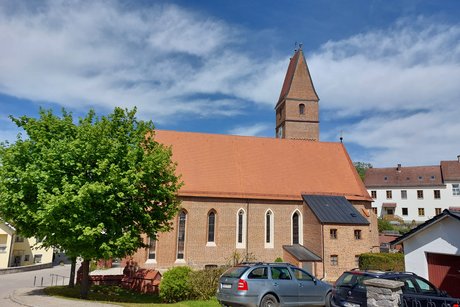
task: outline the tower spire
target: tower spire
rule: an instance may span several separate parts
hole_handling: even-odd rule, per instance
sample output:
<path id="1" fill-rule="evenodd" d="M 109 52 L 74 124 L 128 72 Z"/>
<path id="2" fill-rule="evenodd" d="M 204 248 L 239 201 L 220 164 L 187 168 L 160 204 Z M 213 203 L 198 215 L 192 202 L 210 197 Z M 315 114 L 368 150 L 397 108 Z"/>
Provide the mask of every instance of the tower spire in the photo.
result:
<path id="1" fill-rule="evenodd" d="M 288 67 L 281 91 L 280 96 L 275 108 L 276 112 L 276 135 L 278 138 L 299 139 L 319 141 L 319 99 L 313 84 L 309 70 L 302 49 L 302 44 L 299 44 L 299 48 L 296 48 L 295 54 L 291 59 Z"/>

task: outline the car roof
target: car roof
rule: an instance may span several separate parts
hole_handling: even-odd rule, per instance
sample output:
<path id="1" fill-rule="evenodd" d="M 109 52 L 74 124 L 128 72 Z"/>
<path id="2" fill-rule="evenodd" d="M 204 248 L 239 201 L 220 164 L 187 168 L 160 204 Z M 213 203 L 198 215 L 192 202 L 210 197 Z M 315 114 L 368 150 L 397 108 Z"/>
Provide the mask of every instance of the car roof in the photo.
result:
<path id="1" fill-rule="evenodd" d="M 354 269 L 354 270 L 343 272 L 346 273 L 357 275 L 362 275 L 369 276 L 377 278 L 386 277 L 388 278 L 400 276 L 417 276 L 415 273 L 411 272 L 404 272 L 386 271 L 368 270 L 364 270 Z"/>

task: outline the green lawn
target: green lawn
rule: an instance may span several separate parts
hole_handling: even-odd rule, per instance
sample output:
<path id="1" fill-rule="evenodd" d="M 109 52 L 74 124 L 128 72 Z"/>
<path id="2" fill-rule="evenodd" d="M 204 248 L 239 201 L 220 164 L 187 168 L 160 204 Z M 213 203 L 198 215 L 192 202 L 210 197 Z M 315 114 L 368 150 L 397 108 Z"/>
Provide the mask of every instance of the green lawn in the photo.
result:
<path id="1" fill-rule="evenodd" d="M 152 307 L 157 306 L 180 307 L 215 307 L 219 305 L 216 299 L 205 301 L 186 301 L 170 304 L 161 303 L 160 298 L 156 295 L 149 295 L 132 292 L 116 286 L 92 286 L 89 293 L 89 300 L 94 301 L 112 303 L 122 306 L 131 307 Z M 77 300 L 79 299 L 80 288 L 77 286 L 73 288 L 70 288 L 66 286 L 56 286 L 45 288 L 45 293 L 49 295 L 65 298 Z"/>

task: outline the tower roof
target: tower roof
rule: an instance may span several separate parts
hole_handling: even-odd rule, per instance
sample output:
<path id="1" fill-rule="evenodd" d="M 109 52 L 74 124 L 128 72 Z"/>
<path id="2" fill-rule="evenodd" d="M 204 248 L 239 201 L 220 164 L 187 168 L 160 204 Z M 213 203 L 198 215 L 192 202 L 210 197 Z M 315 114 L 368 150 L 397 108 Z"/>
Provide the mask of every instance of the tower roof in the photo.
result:
<path id="1" fill-rule="evenodd" d="M 291 59 L 288 68 L 278 102 L 277 107 L 284 99 L 296 99 L 314 101 L 318 101 L 319 99 L 313 84 L 307 64 L 303 52 L 301 48 L 299 48 Z"/>

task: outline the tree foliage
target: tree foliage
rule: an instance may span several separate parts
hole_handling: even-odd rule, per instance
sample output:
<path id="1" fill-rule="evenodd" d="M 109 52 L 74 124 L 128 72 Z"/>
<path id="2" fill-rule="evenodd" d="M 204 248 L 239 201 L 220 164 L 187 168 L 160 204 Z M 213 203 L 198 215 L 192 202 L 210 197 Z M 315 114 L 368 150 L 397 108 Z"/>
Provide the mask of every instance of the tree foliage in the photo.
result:
<path id="1" fill-rule="evenodd" d="M 364 181 L 364 177 L 367 170 L 368 169 L 373 167 L 372 164 L 364 162 L 354 162 L 353 164 L 355 167 L 362 181 Z"/>
<path id="2" fill-rule="evenodd" d="M 170 221 L 176 213 L 180 204 L 176 196 L 181 184 L 175 173 L 175 165 L 171 160 L 171 151 L 154 140 L 154 127 L 152 122 L 138 121 L 135 116 L 136 109 L 130 111 L 117 108 L 110 115 L 99 117 L 92 111 L 75 123 L 71 114 L 63 110 L 61 117 L 54 115 L 51 110 L 40 110 L 38 119 L 25 116 L 18 118 L 11 117 L 14 123 L 25 131 L 27 138 L 18 137 L 14 144 L 3 143 L 0 147 L 0 214 L 2 218 L 12 223 L 23 236 L 41 238 L 43 246 L 63 248 L 71 257 L 82 256 L 85 260 L 125 256 L 131 254 L 144 245 L 141 234 L 146 233 L 153 236 L 158 232 L 170 230 Z"/>

